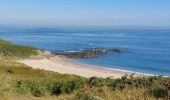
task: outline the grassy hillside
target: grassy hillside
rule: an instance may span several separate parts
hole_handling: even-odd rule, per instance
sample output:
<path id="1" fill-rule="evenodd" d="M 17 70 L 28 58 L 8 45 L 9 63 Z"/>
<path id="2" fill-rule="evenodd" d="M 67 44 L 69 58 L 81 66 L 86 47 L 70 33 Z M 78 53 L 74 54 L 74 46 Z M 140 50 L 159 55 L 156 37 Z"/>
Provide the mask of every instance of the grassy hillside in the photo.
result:
<path id="1" fill-rule="evenodd" d="M 31 47 L 25 46 L 21 46 L 15 45 L 11 43 L 0 39 L 0 57 L 27 57 L 31 55 L 36 54 L 36 49 Z"/>

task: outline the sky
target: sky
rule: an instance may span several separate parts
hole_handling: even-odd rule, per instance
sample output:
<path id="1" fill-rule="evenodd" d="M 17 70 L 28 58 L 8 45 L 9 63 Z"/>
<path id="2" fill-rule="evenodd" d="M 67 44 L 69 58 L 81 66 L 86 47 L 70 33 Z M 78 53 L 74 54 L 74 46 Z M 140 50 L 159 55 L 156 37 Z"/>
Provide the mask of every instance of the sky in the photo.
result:
<path id="1" fill-rule="evenodd" d="M 93 26 L 111 26 L 124 27 L 128 26 L 137 27 L 135 26 L 144 27 L 170 27 L 170 0 L 0 0 L 0 25 L 33 25 L 52 26 L 73 25 L 78 26 L 82 25 Z"/>

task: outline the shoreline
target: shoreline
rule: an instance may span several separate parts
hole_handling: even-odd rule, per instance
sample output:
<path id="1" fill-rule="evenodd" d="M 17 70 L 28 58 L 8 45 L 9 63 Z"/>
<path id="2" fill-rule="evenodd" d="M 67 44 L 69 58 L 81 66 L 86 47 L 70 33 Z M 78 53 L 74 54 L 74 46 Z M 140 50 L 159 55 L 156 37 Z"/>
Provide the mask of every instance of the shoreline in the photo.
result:
<path id="1" fill-rule="evenodd" d="M 110 68 L 103 67 L 101 66 L 97 66 L 82 64 L 76 63 L 67 58 L 60 56 L 54 55 L 56 56 L 50 57 L 46 57 L 42 59 L 27 59 L 19 60 L 19 62 L 31 67 L 35 69 L 41 69 L 56 72 L 63 74 L 72 74 L 88 78 L 93 77 L 98 77 L 105 78 L 109 77 L 116 78 L 121 78 L 123 76 L 128 75 L 132 75 L 133 73 L 134 77 L 151 76 L 155 76 L 151 74 L 139 73 L 141 72 L 136 72 L 125 70 Z"/>
<path id="2" fill-rule="evenodd" d="M 129 73 L 134 74 L 132 73 L 146 76 L 156 76 L 153 74 L 144 73 L 140 72 L 134 71 L 119 69 L 115 68 L 110 68 L 106 66 L 99 66 L 87 64 L 80 63 L 76 63 L 73 61 L 71 61 L 72 63 L 77 64 L 88 67 L 93 67 L 98 69 L 102 69 L 114 71 L 118 71 L 126 73 Z M 166 77 L 166 76 L 165 75 L 165 77 Z"/>

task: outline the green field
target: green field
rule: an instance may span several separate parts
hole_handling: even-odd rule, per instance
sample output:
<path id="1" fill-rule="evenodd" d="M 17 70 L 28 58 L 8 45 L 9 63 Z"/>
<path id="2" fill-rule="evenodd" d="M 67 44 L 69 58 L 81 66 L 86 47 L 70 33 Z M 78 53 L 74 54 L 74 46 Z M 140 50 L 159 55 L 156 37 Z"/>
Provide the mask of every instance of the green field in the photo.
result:
<path id="1" fill-rule="evenodd" d="M 94 77 L 90 78 L 86 78 L 74 75 L 61 74 L 53 72 L 37 69 L 33 69 L 23 64 L 21 64 L 11 59 L 1 59 L 0 62 L 0 99 L 5 100 L 47 100 L 45 99 L 52 100 L 168 100 L 168 89 L 170 85 L 170 78 L 158 76 L 134 78 L 133 75 L 125 76 L 120 79 L 105 78 L 98 78 Z M 33 51 L 37 50 L 34 48 L 23 46 L 17 46 L 5 41 L 0 40 L 0 44 L 1 56 L 3 58 L 7 57 L 16 58 L 24 58 L 37 53 Z"/>

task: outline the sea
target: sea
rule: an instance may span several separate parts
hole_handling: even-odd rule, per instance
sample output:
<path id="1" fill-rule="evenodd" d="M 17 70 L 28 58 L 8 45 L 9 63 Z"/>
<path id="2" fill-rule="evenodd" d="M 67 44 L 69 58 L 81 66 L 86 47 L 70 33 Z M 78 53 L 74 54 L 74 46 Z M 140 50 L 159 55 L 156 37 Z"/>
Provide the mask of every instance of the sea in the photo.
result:
<path id="1" fill-rule="evenodd" d="M 170 76 L 170 29 L 152 28 L 122 28 L 100 27 L 0 27 L 0 38 L 18 45 L 23 45 L 32 46 L 40 49 L 54 51 L 58 52 L 67 51 L 73 52 L 85 49 L 96 48 L 120 48 L 126 51 L 122 53 L 111 53 L 94 58 L 76 59 L 72 59 L 75 63 L 92 65 L 93 66 L 100 66 L 105 68 L 125 70 L 150 74 L 157 75 L 161 75 Z"/>

